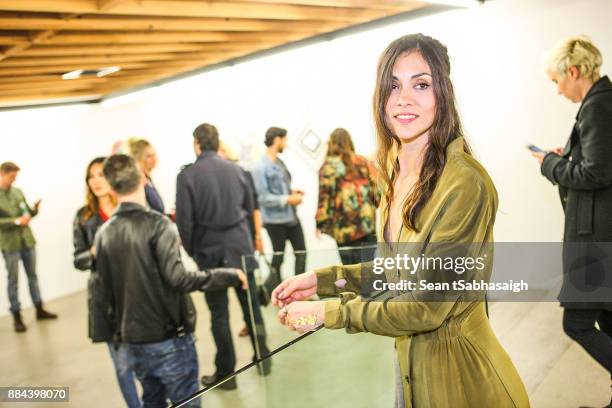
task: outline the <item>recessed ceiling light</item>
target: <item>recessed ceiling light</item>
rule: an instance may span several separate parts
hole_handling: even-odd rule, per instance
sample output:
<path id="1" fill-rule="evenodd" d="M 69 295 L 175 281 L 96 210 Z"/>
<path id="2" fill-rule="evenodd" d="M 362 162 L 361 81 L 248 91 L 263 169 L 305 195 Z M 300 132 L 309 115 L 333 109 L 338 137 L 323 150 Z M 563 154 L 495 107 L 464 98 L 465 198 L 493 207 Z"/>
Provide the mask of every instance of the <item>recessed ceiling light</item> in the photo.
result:
<path id="1" fill-rule="evenodd" d="M 105 67 L 97 69 L 90 70 L 86 70 L 80 69 L 69 72 L 62 75 L 62 78 L 66 80 L 75 79 L 83 77 L 91 77 L 93 76 L 98 77 L 102 77 L 118 71 L 121 69 L 117 66 L 112 66 L 110 67 Z"/>
<path id="2" fill-rule="evenodd" d="M 120 70 L 120 67 L 118 66 L 113 66 L 111 67 L 103 68 L 98 71 L 96 75 L 99 77 L 102 77 L 111 74 Z"/>
<path id="3" fill-rule="evenodd" d="M 66 73 L 62 75 L 62 79 L 67 80 L 73 79 L 80 78 L 84 70 L 80 69 L 81 70 L 76 70 Z"/>

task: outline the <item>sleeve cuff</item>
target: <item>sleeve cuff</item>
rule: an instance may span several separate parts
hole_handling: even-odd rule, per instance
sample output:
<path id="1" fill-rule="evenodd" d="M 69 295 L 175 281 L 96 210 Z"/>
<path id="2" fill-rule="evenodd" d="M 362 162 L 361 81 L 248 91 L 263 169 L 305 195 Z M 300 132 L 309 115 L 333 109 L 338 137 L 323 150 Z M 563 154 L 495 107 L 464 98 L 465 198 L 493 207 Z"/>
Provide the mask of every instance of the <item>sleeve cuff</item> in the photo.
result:
<path id="1" fill-rule="evenodd" d="M 281 195 L 280 202 L 281 206 L 283 206 L 287 205 L 288 201 L 288 195 L 283 195 L 282 197 Z"/>
<path id="2" fill-rule="evenodd" d="M 317 278 L 317 294 L 321 296 L 335 296 L 341 292 L 337 289 L 341 289 L 345 286 L 341 284 L 343 282 L 337 282 L 340 280 L 345 279 L 343 269 L 332 266 L 332 267 L 317 269 L 314 272 Z M 339 283 L 341 286 L 338 286 Z"/>
<path id="3" fill-rule="evenodd" d="M 330 329 L 338 329 L 344 327 L 344 325 L 341 310 L 341 299 L 333 299 L 325 302 L 325 310 L 324 327 Z"/>
<path id="4" fill-rule="evenodd" d="M 548 152 L 545 156 L 542 163 L 541 170 L 541 174 L 551 181 L 554 185 L 558 184 L 554 174 L 554 170 L 558 163 L 564 159 L 553 152 Z"/>

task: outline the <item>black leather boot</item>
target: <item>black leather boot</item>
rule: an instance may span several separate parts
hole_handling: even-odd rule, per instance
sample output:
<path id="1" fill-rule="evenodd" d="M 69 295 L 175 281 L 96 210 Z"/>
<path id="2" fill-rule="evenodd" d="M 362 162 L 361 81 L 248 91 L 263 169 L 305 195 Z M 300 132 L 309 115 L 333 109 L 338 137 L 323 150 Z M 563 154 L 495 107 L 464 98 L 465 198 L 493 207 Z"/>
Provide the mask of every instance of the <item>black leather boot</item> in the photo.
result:
<path id="1" fill-rule="evenodd" d="M 201 382 L 205 387 L 209 387 L 219 382 L 224 377 L 214 374 L 215 375 L 204 376 L 201 378 Z M 233 390 L 237 388 L 236 378 L 232 377 L 223 383 L 217 386 L 216 388 L 224 390 Z"/>
<path id="2" fill-rule="evenodd" d="M 56 316 L 58 315 L 45 310 L 42 305 L 42 303 L 38 303 L 40 304 L 36 304 L 36 316 L 37 320 L 50 319 L 55 319 L 59 316 Z"/>
<path id="3" fill-rule="evenodd" d="M 16 311 L 18 312 L 13 312 L 14 326 L 14 328 L 15 332 L 20 333 L 24 332 L 28 329 L 27 328 L 23 322 L 21 316 L 20 311 Z"/>

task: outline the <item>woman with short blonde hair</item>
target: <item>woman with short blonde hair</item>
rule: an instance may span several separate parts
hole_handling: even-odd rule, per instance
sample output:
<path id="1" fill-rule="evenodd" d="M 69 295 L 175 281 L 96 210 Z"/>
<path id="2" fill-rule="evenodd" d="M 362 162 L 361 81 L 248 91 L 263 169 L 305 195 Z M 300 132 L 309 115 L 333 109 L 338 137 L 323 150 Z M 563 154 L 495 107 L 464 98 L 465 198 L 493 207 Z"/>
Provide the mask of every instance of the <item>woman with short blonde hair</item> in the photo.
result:
<path id="1" fill-rule="evenodd" d="M 555 72 L 561 76 L 566 77 L 569 69 L 573 66 L 577 68 L 581 76 L 594 82 L 600 77 L 599 72 L 603 61 L 601 53 L 589 38 L 585 36 L 576 36 L 566 39 L 560 43 L 549 52 L 547 63 L 547 72 Z"/>
<path id="2" fill-rule="evenodd" d="M 604 288 L 603 281 L 598 283 L 593 271 L 589 270 L 590 281 L 585 284 L 591 288 L 587 293 L 580 288 L 585 283 L 584 270 L 576 267 L 576 243 L 580 243 L 582 251 L 589 252 L 593 266 L 604 261 L 607 254 L 599 249 L 598 245 L 612 241 L 612 147 L 612 84 L 608 76 L 600 76 L 602 57 L 598 49 L 586 36 L 570 37 L 555 47 L 549 54 L 547 74 L 557 87 L 558 93 L 576 103 L 581 103 L 571 134 L 564 148 L 558 148 L 553 151 L 533 154 L 540 160 L 542 174 L 558 187 L 565 216 L 564 235 L 563 286 L 558 297 L 564 310 L 563 327 L 565 333 L 583 347 L 598 363 L 612 374 L 612 301 L 594 296 L 590 291 Z"/>
<path id="3" fill-rule="evenodd" d="M 157 166 L 157 157 L 155 148 L 153 146 L 148 140 L 140 138 L 132 137 L 128 141 L 129 154 L 133 157 L 146 180 L 145 190 L 147 202 L 149 207 L 163 214 L 165 210 L 163 201 L 152 180 L 151 175 L 152 170 Z"/>

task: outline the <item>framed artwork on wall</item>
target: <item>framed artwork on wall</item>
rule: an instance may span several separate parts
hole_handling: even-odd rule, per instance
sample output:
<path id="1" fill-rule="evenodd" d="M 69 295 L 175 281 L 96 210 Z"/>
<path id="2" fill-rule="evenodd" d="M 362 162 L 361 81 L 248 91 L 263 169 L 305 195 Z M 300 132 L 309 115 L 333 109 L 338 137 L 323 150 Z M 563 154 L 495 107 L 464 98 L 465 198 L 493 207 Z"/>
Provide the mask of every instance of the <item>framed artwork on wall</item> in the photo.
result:
<path id="1" fill-rule="evenodd" d="M 311 126 L 306 126 L 299 137 L 299 145 L 301 150 L 307 153 L 307 155 L 315 161 L 319 161 L 323 153 L 324 147 L 323 139 L 314 131 Z"/>

